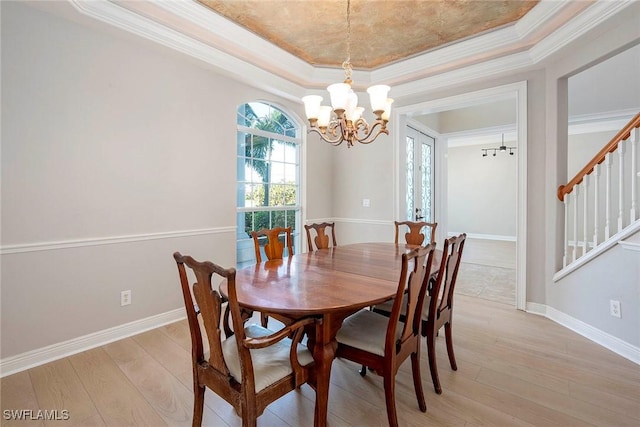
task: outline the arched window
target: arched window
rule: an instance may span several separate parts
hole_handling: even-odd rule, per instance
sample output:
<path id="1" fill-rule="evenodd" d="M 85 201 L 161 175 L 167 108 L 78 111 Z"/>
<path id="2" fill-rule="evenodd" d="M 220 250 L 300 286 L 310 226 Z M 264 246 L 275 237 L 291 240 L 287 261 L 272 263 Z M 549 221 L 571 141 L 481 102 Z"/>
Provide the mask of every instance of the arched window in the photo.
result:
<path id="1" fill-rule="evenodd" d="M 255 262 L 255 253 L 250 232 L 265 228 L 292 226 L 295 252 L 300 251 L 300 142 L 300 126 L 280 109 L 262 102 L 251 102 L 239 106 L 237 113 L 237 244 L 237 262 L 238 268 Z"/>

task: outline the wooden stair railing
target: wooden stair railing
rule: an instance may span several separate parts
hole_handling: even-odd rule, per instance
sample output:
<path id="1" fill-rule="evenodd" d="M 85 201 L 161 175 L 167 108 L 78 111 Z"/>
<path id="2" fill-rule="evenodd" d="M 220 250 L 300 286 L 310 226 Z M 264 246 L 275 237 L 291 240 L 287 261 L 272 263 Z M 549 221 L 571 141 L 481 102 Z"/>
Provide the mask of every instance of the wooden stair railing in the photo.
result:
<path id="1" fill-rule="evenodd" d="M 638 183 L 640 176 L 638 169 L 638 146 L 640 142 L 640 112 L 625 126 L 565 185 L 561 185 L 557 191 L 557 196 L 565 205 L 565 250 L 563 262 L 564 267 L 582 257 L 591 249 L 601 244 L 612 236 L 614 229 L 612 225 L 612 209 L 617 211 L 617 226 L 614 232 L 619 233 L 638 220 Z M 604 162 L 604 183 L 600 182 L 600 173 Z M 617 182 L 612 179 L 613 169 L 617 174 Z M 592 176 L 593 186 L 590 182 Z"/>
<path id="2" fill-rule="evenodd" d="M 604 161 L 607 154 L 616 151 L 620 142 L 629 138 L 632 129 L 640 127 L 640 113 L 638 113 L 628 124 L 613 137 L 611 141 L 600 150 L 589 163 L 578 172 L 566 185 L 562 185 L 558 187 L 557 195 L 560 201 L 564 201 L 564 196 L 572 191 L 575 185 L 580 184 L 583 180 L 585 176 L 592 173 L 596 165 L 600 164 Z"/>

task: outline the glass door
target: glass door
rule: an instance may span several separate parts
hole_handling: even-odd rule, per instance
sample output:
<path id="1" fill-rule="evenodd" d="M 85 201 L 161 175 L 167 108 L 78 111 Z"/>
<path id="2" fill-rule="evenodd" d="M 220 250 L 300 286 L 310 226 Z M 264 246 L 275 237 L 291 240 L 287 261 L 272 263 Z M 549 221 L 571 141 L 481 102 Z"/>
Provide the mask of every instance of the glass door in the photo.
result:
<path id="1" fill-rule="evenodd" d="M 434 222 L 434 156 L 435 138 L 408 126 L 406 138 L 406 210 L 405 214 L 406 220 L 417 221 Z"/>

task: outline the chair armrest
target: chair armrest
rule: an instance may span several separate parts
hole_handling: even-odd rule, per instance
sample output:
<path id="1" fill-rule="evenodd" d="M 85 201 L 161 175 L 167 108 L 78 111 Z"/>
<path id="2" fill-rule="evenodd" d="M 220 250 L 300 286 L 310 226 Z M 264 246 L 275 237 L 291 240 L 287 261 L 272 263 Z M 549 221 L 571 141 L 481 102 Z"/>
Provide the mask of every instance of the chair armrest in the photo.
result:
<path id="1" fill-rule="evenodd" d="M 243 341 L 243 345 L 248 348 L 251 349 L 263 348 L 274 344 L 285 338 L 289 338 L 294 332 L 301 331 L 304 326 L 314 323 L 317 320 L 313 318 L 305 318 L 293 323 L 270 335 L 262 337 L 248 338 Z"/>

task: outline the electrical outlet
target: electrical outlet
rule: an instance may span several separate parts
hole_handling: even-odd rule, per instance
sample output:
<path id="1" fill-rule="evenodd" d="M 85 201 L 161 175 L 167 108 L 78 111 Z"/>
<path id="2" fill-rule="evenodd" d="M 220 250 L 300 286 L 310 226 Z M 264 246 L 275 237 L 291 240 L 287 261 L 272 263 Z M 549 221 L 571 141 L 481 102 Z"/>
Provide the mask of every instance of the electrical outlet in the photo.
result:
<path id="1" fill-rule="evenodd" d="M 131 305 L 131 290 L 124 290 L 126 291 L 121 291 L 121 306 Z"/>
<path id="2" fill-rule="evenodd" d="M 620 301 L 612 300 L 610 300 L 610 315 L 614 317 L 621 318 L 621 306 Z"/>
<path id="3" fill-rule="evenodd" d="M 363 199 L 362 200 L 362 206 L 367 208 L 370 207 L 370 199 L 365 199 L 367 198 Z"/>

